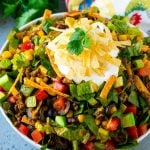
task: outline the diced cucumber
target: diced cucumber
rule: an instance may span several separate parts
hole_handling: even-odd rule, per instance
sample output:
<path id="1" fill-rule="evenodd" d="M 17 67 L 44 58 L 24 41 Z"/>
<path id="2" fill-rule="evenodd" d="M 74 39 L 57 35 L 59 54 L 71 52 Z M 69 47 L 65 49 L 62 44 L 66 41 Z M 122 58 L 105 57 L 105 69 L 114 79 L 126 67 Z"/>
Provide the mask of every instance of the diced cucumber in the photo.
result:
<path id="1" fill-rule="evenodd" d="M 28 95 L 29 97 L 32 92 L 34 88 L 33 87 L 29 87 L 25 85 L 22 85 L 20 90 L 24 96 L 28 97 Z"/>
<path id="2" fill-rule="evenodd" d="M 55 118 L 55 122 L 61 126 L 64 127 L 67 125 L 66 117 L 64 116 L 56 116 Z"/>
<path id="3" fill-rule="evenodd" d="M 124 77 L 120 76 L 116 79 L 116 81 L 114 85 L 115 89 L 116 88 L 123 86 L 123 78 Z"/>
<path id="4" fill-rule="evenodd" d="M 35 96 L 31 96 L 27 98 L 25 102 L 27 107 L 36 107 L 36 97 Z"/>
<path id="5" fill-rule="evenodd" d="M 121 124 L 123 128 L 134 126 L 135 126 L 135 119 L 133 113 L 127 113 L 129 114 L 124 114 L 126 115 L 122 116 L 121 120 Z"/>
<path id="6" fill-rule="evenodd" d="M 0 77 L 0 86 L 2 86 L 3 87 L 5 91 L 9 91 L 9 90 L 13 84 L 13 80 L 6 74 Z"/>

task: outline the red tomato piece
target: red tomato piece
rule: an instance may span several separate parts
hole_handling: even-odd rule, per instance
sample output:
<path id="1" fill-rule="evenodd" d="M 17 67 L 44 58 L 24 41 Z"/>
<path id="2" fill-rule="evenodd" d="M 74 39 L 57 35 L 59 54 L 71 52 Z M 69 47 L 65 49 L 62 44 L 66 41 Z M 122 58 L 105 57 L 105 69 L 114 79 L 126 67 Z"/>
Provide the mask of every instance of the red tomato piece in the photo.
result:
<path id="1" fill-rule="evenodd" d="M 127 113 L 132 112 L 136 117 L 137 111 L 137 107 L 133 105 L 128 105 L 126 109 L 125 108 L 125 113 Z"/>
<path id="2" fill-rule="evenodd" d="M 108 130 L 113 131 L 117 130 L 120 124 L 120 119 L 117 117 L 113 117 L 115 118 L 111 118 L 108 122 L 107 127 Z"/>
<path id="3" fill-rule="evenodd" d="M 136 126 L 131 126 L 133 127 L 127 127 L 127 131 L 130 138 L 133 139 L 137 139 L 138 137 L 138 131 Z"/>
<path id="4" fill-rule="evenodd" d="M 63 93 L 66 93 L 68 90 L 68 86 L 62 83 L 58 82 L 54 82 L 54 89 Z"/>
<path id="5" fill-rule="evenodd" d="M 12 96 L 9 96 L 7 99 L 8 102 L 12 103 L 16 103 L 16 99 L 17 101 L 16 97 Z"/>
<path id="6" fill-rule="evenodd" d="M 38 90 L 35 95 L 37 100 L 40 101 L 41 101 L 45 100 L 48 96 L 47 92 L 43 90 Z"/>
<path id="7" fill-rule="evenodd" d="M 3 92 L 5 91 L 1 85 L 0 87 L 0 91 Z"/>
<path id="8" fill-rule="evenodd" d="M 63 110 L 65 109 L 66 105 L 66 99 L 63 98 L 63 97 L 59 97 L 54 101 L 53 106 L 53 108 L 58 111 Z"/>
<path id="9" fill-rule="evenodd" d="M 116 145 L 115 142 L 111 141 L 113 140 L 109 140 L 106 142 L 105 149 L 108 150 L 115 150 L 116 149 Z"/>
<path id="10" fill-rule="evenodd" d="M 21 124 L 20 125 L 18 128 L 19 131 L 23 134 L 27 136 L 29 134 L 29 130 L 25 125 Z"/>
<path id="11" fill-rule="evenodd" d="M 117 93 L 120 94 L 122 92 L 122 88 L 121 87 L 117 87 L 119 88 L 116 88 Z"/>
<path id="12" fill-rule="evenodd" d="M 144 67 L 143 68 L 139 68 L 137 71 L 137 75 L 140 76 L 149 76 L 150 74 L 150 61 L 146 61 L 144 64 Z"/>
<path id="13" fill-rule="evenodd" d="M 30 50 L 28 49 L 33 49 L 34 47 L 33 43 L 29 41 L 27 41 L 19 45 L 19 48 L 23 51 Z"/>
<path id="14" fill-rule="evenodd" d="M 95 150 L 94 143 L 92 142 L 86 142 L 88 143 L 84 144 L 84 150 Z"/>
<path id="15" fill-rule="evenodd" d="M 138 126 L 138 135 L 140 136 L 146 133 L 148 129 L 148 125 L 145 123 L 143 124 L 142 124 Z"/>
<path id="16" fill-rule="evenodd" d="M 31 136 L 34 142 L 35 141 L 37 143 L 39 143 L 43 138 L 43 134 L 39 131 L 36 129 L 31 133 Z"/>
<path id="17" fill-rule="evenodd" d="M 52 78 L 50 79 L 54 82 L 58 82 L 61 83 L 62 79 L 60 78 Z"/>

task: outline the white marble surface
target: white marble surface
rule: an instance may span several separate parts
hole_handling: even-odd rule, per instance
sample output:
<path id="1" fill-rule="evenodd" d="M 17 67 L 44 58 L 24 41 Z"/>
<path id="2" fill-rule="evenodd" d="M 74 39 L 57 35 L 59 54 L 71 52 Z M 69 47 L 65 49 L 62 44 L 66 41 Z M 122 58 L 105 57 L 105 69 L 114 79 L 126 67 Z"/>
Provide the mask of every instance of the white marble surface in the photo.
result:
<path id="1" fill-rule="evenodd" d="M 22 138 L 12 130 L 10 126 L 6 121 L 0 112 L 0 150 L 37 150 L 32 145 L 28 143 Z M 11 28 L 14 26 L 14 20 L 13 20 L 10 18 L 4 21 L 0 20 L 0 49 L 6 38 L 6 37 Z M 150 135 L 140 143 L 135 149 L 136 150 L 150 150 Z"/>

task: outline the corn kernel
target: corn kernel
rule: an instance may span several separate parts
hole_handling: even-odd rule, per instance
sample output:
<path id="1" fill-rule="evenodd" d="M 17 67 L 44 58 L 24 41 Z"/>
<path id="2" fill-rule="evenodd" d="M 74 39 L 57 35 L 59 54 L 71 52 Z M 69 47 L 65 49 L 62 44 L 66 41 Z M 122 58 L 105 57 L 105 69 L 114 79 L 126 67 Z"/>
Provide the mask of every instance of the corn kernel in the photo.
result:
<path id="1" fill-rule="evenodd" d="M 73 111 L 69 111 L 66 116 L 68 118 L 72 117 L 73 115 Z"/>
<path id="2" fill-rule="evenodd" d="M 118 37 L 120 42 L 121 41 L 125 41 L 129 38 L 128 37 L 127 35 L 120 35 Z"/>
<path id="3" fill-rule="evenodd" d="M 40 32 L 39 30 L 37 34 L 41 37 L 45 35 L 43 31 L 41 29 Z"/>
<path id="4" fill-rule="evenodd" d="M 95 122 L 97 126 L 100 125 L 100 121 L 101 123 L 100 119 L 96 119 Z"/>
<path id="5" fill-rule="evenodd" d="M 41 73 L 46 74 L 47 73 L 47 69 L 43 66 L 41 65 L 39 66 Z"/>
<path id="6" fill-rule="evenodd" d="M 84 122 L 85 116 L 84 114 L 79 114 L 81 115 L 77 115 L 79 116 L 77 117 L 79 122 L 81 123 Z"/>
<path id="7" fill-rule="evenodd" d="M 30 41 L 30 40 L 29 36 L 24 36 L 23 39 L 23 43 L 29 41 Z"/>
<path id="8" fill-rule="evenodd" d="M 41 78 L 37 77 L 36 76 L 35 80 L 38 84 L 39 83 L 43 80 Z"/>
<path id="9" fill-rule="evenodd" d="M 9 51 L 5 51 L 2 53 L 2 57 L 5 59 L 8 59 L 12 57 L 12 53 Z"/>

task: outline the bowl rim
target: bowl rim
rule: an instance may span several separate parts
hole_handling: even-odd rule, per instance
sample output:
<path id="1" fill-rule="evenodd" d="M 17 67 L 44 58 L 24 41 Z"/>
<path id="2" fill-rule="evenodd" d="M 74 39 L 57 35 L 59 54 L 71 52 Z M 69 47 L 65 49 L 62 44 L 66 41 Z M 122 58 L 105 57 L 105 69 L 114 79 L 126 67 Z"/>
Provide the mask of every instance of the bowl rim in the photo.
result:
<path id="1" fill-rule="evenodd" d="M 1 113 L 4 117 L 13 130 L 25 140 L 25 142 L 27 142 L 36 148 L 38 148 L 38 149 L 42 147 L 43 146 L 39 144 L 34 142 L 32 139 L 27 136 L 24 135 L 18 130 L 17 129 L 13 124 L 9 118 L 6 114 L 4 110 L 0 104 L 0 111 Z M 19 28 L 19 30 L 23 30 L 32 24 L 33 24 L 41 20 L 42 20 L 43 17 L 40 17 L 31 21 Z M 67 12 L 59 12 L 61 13 L 56 13 L 52 14 L 52 17 L 57 19 L 58 18 L 62 18 L 65 14 Z M 147 132 L 143 135 L 138 138 L 137 140 L 139 143 L 144 139 L 150 134 L 150 127 Z M 4 50 L 8 43 L 8 40 L 6 40 L 2 46 L 0 50 L 0 53 Z M 148 36 L 145 32 L 141 31 L 144 33 L 144 36 Z"/>

